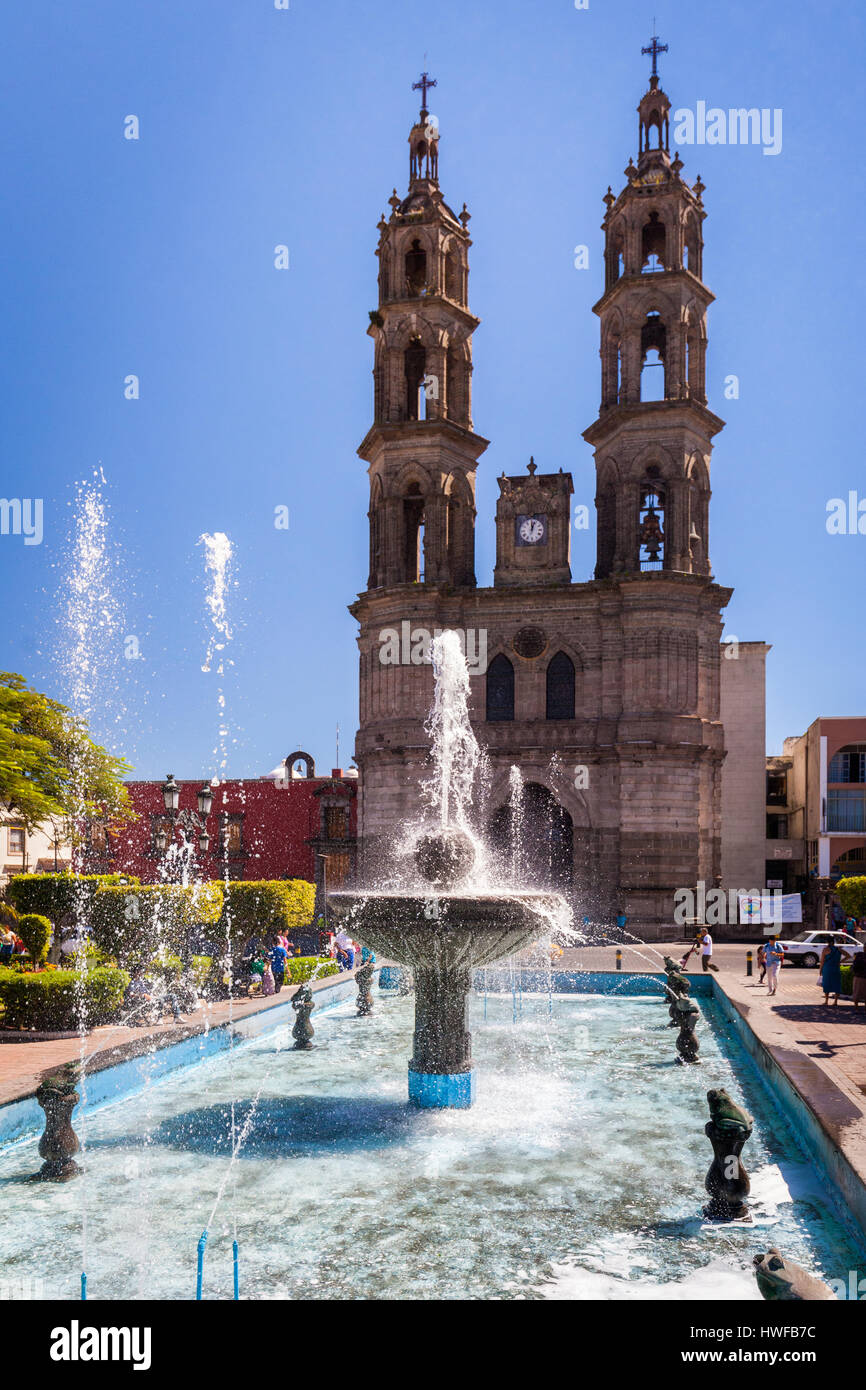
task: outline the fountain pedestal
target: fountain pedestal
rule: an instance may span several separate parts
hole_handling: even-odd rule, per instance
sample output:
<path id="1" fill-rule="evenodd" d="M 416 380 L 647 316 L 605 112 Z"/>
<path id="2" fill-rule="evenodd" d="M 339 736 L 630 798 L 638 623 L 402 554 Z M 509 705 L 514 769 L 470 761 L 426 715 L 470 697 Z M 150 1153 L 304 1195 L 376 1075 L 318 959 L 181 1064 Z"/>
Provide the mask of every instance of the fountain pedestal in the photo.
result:
<path id="1" fill-rule="evenodd" d="M 475 1082 L 471 1056 L 471 1035 L 468 1025 L 468 997 L 471 986 L 471 973 L 464 969 L 438 970 L 420 967 L 415 969 L 416 993 L 414 1047 L 409 1066 L 409 1098 L 417 1106 L 427 1108 L 469 1108 L 475 1097 Z"/>
<path id="2" fill-rule="evenodd" d="M 468 1108 L 475 1095 L 468 1013 L 473 970 L 509 955 L 540 935 L 561 901 L 556 895 L 523 891 L 507 893 L 448 891 L 428 887 L 418 892 L 336 890 L 328 899 L 332 915 L 381 958 L 398 961 L 412 968 L 416 995 L 414 1044 L 408 1072 L 410 1101 L 424 1108 Z"/>

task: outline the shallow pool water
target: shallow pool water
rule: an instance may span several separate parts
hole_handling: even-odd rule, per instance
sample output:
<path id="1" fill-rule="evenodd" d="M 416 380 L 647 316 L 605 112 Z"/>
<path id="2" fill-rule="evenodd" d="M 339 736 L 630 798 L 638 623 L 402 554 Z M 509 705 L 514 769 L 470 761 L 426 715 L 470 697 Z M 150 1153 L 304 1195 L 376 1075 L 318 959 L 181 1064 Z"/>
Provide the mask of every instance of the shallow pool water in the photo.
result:
<path id="1" fill-rule="evenodd" d="M 86 1176 L 63 1186 L 25 1182 L 40 1166 L 35 1139 L 0 1154 L 0 1260 L 7 1280 L 34 1281 L 41 1297 L 77 1298 L 83 1268 L 90 1298 L 193 1298 L 196 1245 L 209 1223 L 203 1296 L 231 1298 L 233 1236 L 239 1241 L 241 1297 L 309 1299 L 634 1298 L 758 1298 L 750 1257 L 771 1244 L 822 1277 L 848 1279 L 850 1269 L 866 1273 L 866 1260 L 835 1201 L 715 1005 L 701 999 L 701 1066 L 678 1065 L 666 1008 L 660 999 L 578 995 L 473 998 L 473 1029 L 479 1100 L 471 1111 L 416 1111 L 405 1101 L 414 1001 L 376 993 L 375 1016 L 360 1020 L 349 1002 L 318 1017 L 314 1051 L 294 1053 L 287 1027 L 234 1047 L 233 1051 L 166 1077 L 75 1124 L 85 1143 Z M 753 1226 L 709 1226 L 700 1215 L 712 1149 L 703 1132 L 708 1088 L 723 1086 L 755 1115 L 755 1130 L 742 1155 L 752 1178 Z M 236 1133 L 249 1126 L 238 1160 L 230 1167 L 232 1100 Z"/>

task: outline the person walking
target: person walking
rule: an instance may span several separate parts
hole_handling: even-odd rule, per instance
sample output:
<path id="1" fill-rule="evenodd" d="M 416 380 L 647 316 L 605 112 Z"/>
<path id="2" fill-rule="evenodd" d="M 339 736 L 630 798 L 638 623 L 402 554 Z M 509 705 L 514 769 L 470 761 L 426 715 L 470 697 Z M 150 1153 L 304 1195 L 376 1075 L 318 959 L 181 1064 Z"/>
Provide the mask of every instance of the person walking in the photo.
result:
<path id="1" fill-rule="evenodd" d="M 784 949 L 779 941 L 778 937 L 773 935 L 764 948 L 764 957 L 766 965 L 766 980 L 769 995 L 775 995 L 779 970 L 784 957 Z"/>
<path id="2" fill-rule="evenodd" d="M 701 952 L 702 969 L 704 973 L 711 971 L 718 973 L 718 967 L 712 963 L 712 958 L 713 944 L 711 935 L 707 929 L 703 928 L 699 933 L 699 937 Z"/>
<path id="3" fill-rule="evenodd" d="M 862 1003 L 866 1011 L 866 950 L 855 952 L 852 963 L 852 995 L 854 1010 Z"/>
<path id="4" fill-rule="evenodd" d="M 261 990 L 262 996 L 267 997 L 274 995 L 276 986 L 270 960 L 266 958 L 264 965 L 262 976 L 262 983 Z"/>
<path id="5" fill-rule="evenodd" d="M 355 950 L 353 941 L 343 926 L 335 937 L 334 942 L 337 954 L 337 960 L 341 971 L 351 971 L 354 967 Z"/>
<path id="6" fill-rule="evenodd" d="M 758 946 L 757 955 L 757 961 L 760 971 L 759 984 L 763 984 L 767 970 L 766 953 L 766 948 L 763 942 Z"/>
<path id="7" fill-rule="evenodd" d="M 841 966 L 843 957 L 850 959 L 849 955 L 835 942 L 826 943 L 821 957 L 820 966 L 819 986 L 823 989 L 825 997 L 824 1002 L 825 1006 L 830 1006 L 830 995 L 833 994 L 833 1006 L 838 1008 L 838 997 L 841 990 Z"/>
<path id="8" fill-rule="evenodd" d="M 275 988 L 274 992 L 278 995 L 281 990 L 284 982 L 286 963 L 288 956 L 288 952 L 280 942 L 279 936 L 275 935 L 273 939 L 273 945 L 269 954 L 270 963 L 272 970 Z"/>

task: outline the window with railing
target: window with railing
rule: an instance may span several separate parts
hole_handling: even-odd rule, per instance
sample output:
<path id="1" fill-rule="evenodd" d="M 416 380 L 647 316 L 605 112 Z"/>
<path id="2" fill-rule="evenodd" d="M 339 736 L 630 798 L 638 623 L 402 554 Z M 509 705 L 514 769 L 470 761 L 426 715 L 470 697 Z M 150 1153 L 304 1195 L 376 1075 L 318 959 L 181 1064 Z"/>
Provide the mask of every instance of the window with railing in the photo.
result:
<path id="1" fill-rule="evenodd" d="M 787 771 L 772 770 L 767 772 L 766 783 L 766 804 L 773 806 L 783 806 L 787 804 Z"/>
<path id="2" fill-rule="evenodd" d="M 866 828 L 866 792 L 843 789 L 829 791 L 827 798 L 827 830 L 831 832 L 863 832 Z"/>
<path id="3" fill-rule="evenodd" d="M 866 783 L 866 745 L 851 745 L 838 751 L 830 761 L 828 773 L 828 783 L 847 783 L 862 784 Z"/>

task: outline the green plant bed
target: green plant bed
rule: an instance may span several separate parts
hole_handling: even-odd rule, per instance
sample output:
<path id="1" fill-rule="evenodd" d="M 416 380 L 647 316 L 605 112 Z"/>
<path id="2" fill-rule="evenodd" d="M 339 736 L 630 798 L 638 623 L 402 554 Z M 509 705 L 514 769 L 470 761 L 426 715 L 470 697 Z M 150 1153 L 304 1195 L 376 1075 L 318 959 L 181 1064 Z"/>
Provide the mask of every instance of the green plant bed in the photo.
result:
<path id="1" fill-rule="evenodd" d="M 329 957 L 291 957 L 286 961 L 285 983 L 290 984 L 301 983 L 311 979 L 320 979 L 338 973 L 338 965 Z"/>
<path id="2" fill-rule="evenodd" d="M 850 965 L 842 965 L 840 970 L 841 978 L 841 988 L 840 993 L 849 997 L 853 995 L 852 973 Z"/>
<path id="3" fill-rule="evenodd" d="M 72 1031 L 80 1026 L 79 1010 L 88 1028 L 110 1021 L 119 1015 L 130 978 L 127 972 L 115 967 L 102 966 L 83 972 L 68 970 L 47 971 L 31 974 L 0 971 L 0 1002 L 4 1008 L 3 1023 L 8 1027 L 48 1031 Z"/>

